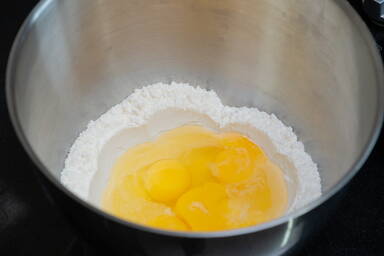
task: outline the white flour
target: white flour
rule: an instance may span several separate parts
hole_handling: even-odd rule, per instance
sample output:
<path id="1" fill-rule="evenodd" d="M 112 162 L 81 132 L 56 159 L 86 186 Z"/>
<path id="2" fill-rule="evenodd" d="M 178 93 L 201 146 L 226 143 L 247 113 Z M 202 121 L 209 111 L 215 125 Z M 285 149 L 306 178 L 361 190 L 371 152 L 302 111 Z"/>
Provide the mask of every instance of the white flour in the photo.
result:
<path id="1" fill-rule="evenodd" d="M 87 129 L 81 133 L 71 148 L 61 175 L 61 182 L 69 189 L 83 199 L 91 201 L 91 186 L 99 172 L 104 172 L 104 180 L 108 178 L 109 171 L 112 163 L 103 163 L 103 155 L 109 155 L 110 141 L 115 141 L 112 145 L 114 157 L 104 157 L 109 162 L 133 145 L 153 139 L 162 131 L 190 123 L 198 123 L 209 128 L 225 131 L 237 131 L 246 135 L 263 148 L 267 154 L 284 172 L 291 198 L 289 211 L 299 208 L 321 195 L 320 177 L 316 165 L 305 151 L 302 143 L 298 141 L 291 127 L 286 126 L 272 114 L 270 115 L 255 108 L 236 108 L 223 105 L 215 92 L 178 83 L 166 84 L 158 83 L 137 90 L 124 101 L 110 109 L 98 119 L 89 123 Z"/>

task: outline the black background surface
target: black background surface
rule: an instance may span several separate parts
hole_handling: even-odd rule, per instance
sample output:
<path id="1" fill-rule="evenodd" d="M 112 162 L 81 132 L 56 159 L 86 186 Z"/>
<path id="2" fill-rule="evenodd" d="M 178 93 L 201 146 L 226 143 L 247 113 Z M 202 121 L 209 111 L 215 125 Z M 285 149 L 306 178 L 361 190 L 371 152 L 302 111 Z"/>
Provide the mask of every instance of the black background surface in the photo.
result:
<path id="1" fill-rule="evenodd" d="M 47 198 L 44 191 L 36 180 L 33 173 L 34 167 L 19 143 L 11 126 L 6 107 L 4 91 L 6 63 L 12 43 L 21 24 L 38 0 L 15 0 L 5 2 L 1 8 L 0 71 L 0 194 L 0 255 L 97 255 L 95 247 L 85 242 L 51 202 Z M 384 255 L 383 241 L 384 233 L 384 177 L 382 155 L 384 144 L 384 136 L 381 136 L 372 154 L 362 169 L 349 185 L 346 196 L 322 230 L 307 242 L 300 255 Z M 384 44 L 384 29 L 366 21 L 378 44 L 379 50 Z M 361 0 L 350 0 L 356 9 L 361 13 Z"/>

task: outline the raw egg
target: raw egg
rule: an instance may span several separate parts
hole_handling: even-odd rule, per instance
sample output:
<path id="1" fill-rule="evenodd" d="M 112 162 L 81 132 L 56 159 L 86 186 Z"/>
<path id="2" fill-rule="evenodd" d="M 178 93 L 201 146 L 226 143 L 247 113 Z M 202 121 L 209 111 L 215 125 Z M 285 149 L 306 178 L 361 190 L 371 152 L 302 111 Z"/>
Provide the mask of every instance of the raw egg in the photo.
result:
<path id="1" fill-rule="evenodd" d="M 107 211 L 123 219 L 157 228 L 180 231 L 217 231 L 245 227 L 262 223 L 281 216 L 286 210 L 288 201 L 287 186 L 285 182 L 283 173 L 279 167 L 271 161 L 261 148 L 244 135 L 235 132 L 219 133 L 200 126 L 184 126 L 162 133 L 156 140 L 130 148 L 118 158 L 112 170 L 111 175 L 102 199 L 102 207 Z"/>

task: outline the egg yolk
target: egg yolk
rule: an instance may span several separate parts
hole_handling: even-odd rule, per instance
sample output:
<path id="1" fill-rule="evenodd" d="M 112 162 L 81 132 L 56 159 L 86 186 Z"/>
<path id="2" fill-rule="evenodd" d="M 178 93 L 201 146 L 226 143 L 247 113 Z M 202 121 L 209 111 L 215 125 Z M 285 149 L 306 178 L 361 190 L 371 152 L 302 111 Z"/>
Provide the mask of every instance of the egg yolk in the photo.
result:
<path id="1" fill-rule="evenodd" d="M 118 158 L 112 170 L 111 175 L 102 199 L 102 208 L 118 217 L 141 224 L 163 229 L 181 231 L 217 231 L 245 227 L 265 222 L 282 215 L 286 210 L 288 199 L 287 187 L 281 169 L 268 158 L 261 148 L 240 133 L 218 133 L 199 126 L 183 126 L 161 134 L 156 140 L 131 148 Z"/>
<path id="2" fill-rule="evenodd" d="M 144 184 L 147 191 L 152 198 L 157 201 L 160 202 L 168 203 L 173 201 L 180 197 L 183 192 L 189 188 L 190 182 L 190 173 L 183 165 L 180 161 L 167 159 L 168 160 L 161 160 L 155 163 L 148 168 L 144 175 Z"/>
<path id="3" fill-rule="evenodd" d="M 229 149 L 225 149 L 217 155 L 218 156 L 214 159 L 213 170 L 213 174 L 220 182 L 225 183 L 235 183 L 243 181 L 247 179 L 252 175 L 253 171 L 251 167 L 252 163 L 251 158 L 247 150 L 243 148 L 231 148 Z"/>
<path id="4" fill-rule="evenodd" d="M 221 230 L 225 221 L 225 215 L 228 210 L 227 207 L 228 199 L 225 187 L 217 183 L 207 183 L 202 186 L 194 188 L 190 190 L 179 198 L 174 208 L 175 213 L 183 219 L 189 224 L 191 230 L 198 231 Z"/>

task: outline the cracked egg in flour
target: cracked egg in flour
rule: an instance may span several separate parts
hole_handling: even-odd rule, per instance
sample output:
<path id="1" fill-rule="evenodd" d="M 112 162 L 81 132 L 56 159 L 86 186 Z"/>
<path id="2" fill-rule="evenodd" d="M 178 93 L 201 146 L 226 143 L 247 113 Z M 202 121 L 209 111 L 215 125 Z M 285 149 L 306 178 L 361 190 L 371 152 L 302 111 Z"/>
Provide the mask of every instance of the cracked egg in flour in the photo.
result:
<path id="1" fill-rule="evenodd" d="M 181 231 L 210 231 L 225 230 L 255 225 L 279 217 L 304 205 L 321 195 L 320 179 L 315 165 L 290 127 L 286 126 L 273 115 L 269 115 L 254 108 L 237 108 L 224 106 L 214 92 L 182 84 L 157 84 L 137 90 L 125 100 L 91 123 L 75 142 L 67 158 L 61 179 L 66 186 L 82 198 L 91 202 L 109 213 L 129 221 L 158 228 Z"/>

